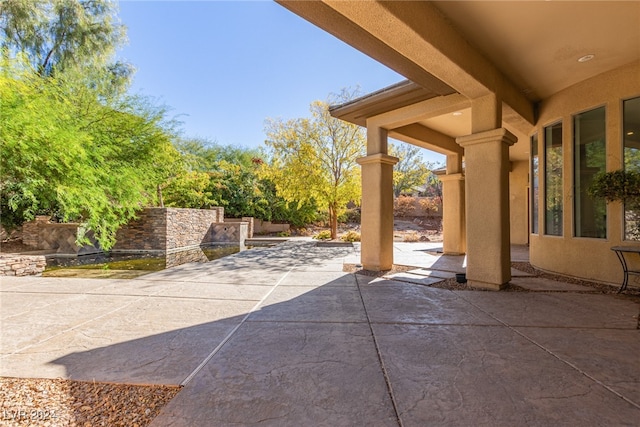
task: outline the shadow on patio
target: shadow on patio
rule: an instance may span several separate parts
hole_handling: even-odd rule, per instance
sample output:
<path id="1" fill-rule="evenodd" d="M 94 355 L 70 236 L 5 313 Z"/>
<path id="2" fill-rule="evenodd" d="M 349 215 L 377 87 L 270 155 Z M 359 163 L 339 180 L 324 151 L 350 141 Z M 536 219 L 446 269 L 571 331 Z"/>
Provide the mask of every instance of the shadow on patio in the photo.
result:
<path id="1" fill-rule="evenodd" d="M 633 424 L 640 415 L 640 373 L 632 356 L 640 351 L 636 326 L 637 304 L 604 295 L 520 293 L 455 292 L 387 280 L 371 282 L 370 277 L 326 271 L 298 271 L 294 268 L 272 289 L 258 309 L 248 314 L 225 318 L 61 357 L 52 363 L 63 365 L 71 378 L 168 383 L 178 384 L 193 373 L 192 378 L 152 425 L 172 425 L 504 425 Z M 260 278 L 259 267 L 253 273 Z"/>

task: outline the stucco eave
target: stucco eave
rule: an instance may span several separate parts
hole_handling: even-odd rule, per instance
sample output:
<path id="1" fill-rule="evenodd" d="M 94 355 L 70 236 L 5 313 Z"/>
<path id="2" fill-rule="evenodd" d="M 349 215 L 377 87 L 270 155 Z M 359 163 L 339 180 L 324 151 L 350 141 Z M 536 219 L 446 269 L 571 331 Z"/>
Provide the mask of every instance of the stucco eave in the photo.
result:
<path id="1" fill-rule="evenodd" d="M 366 126 L 366 119 L 420 102 L 428 100 L 441 95 L 408 80 L 401 82 L 387 87 L 342 104 L 330 106 L 329 111 L 332 116 L 364 127 Z M 450 95 L 456 92 L 450 89 Z"/>

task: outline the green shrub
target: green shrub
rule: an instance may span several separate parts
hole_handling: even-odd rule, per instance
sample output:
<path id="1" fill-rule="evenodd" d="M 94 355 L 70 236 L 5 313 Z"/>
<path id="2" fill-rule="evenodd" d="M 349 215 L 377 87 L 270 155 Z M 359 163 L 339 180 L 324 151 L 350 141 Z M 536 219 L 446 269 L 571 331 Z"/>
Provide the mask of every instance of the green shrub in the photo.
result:
<path id="1" fill-rule="evenodd" d="M 344 223 L 351 223 L 360 224 L 361 222 L 361 212 L 360 208 L 355 208 L 353 209 L 349 209 L 343 214 L 338 218 L 339 222 Z"/>

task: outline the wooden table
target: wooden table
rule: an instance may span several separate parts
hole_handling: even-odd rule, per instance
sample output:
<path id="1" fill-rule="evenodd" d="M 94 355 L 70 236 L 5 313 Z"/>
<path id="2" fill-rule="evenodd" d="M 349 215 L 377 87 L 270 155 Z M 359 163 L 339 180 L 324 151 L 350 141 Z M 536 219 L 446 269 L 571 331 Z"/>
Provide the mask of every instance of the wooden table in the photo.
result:
<path id="1" fill-rule="evenodd" d="M 634 270 L 630 269 L 628 264 L 625 258 L 625 254 L 636 253 L 640 257 L 640 246 L 615 246 L 610 249 L 615 252 L 617 256 L 620 261 L 623 268 L 624 276 L 623 282 L 618 292 L 619 293 L 626 289 L 628 284 L 629 279 L 629 275 L 640 275 L 640 270 Z"/>

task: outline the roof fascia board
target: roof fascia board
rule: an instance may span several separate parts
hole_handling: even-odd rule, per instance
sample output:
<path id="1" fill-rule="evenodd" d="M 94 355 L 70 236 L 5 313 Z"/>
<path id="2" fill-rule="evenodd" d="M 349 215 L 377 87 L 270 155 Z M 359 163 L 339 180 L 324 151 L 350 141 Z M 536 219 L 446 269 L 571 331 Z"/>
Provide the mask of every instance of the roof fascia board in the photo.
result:
<path id="1" fill-rule="evenodd" d="M 421 87 L 409 80 L 405 80 L 395 84 L 367 94 L 340 104 L 330 106 L 329 109 L 331 112 L 336 111 L 357 111 L 364 105 L 376 104 L 380 99 L 384 99 L 407 93 L 414 91 Z"/>
<path id="2" fill-rule="evenodd" d="M 469 108 L 471 105 L 471 101 L 463 95 L 457 94 L 447 95 L 426 100 L 374 116 L 367 118 L 367 126 L 371 125 L 382 127 L 386 129 L 392 129 L 408 125 L 423 120 L 454 112 L 458 110 Z"/>

